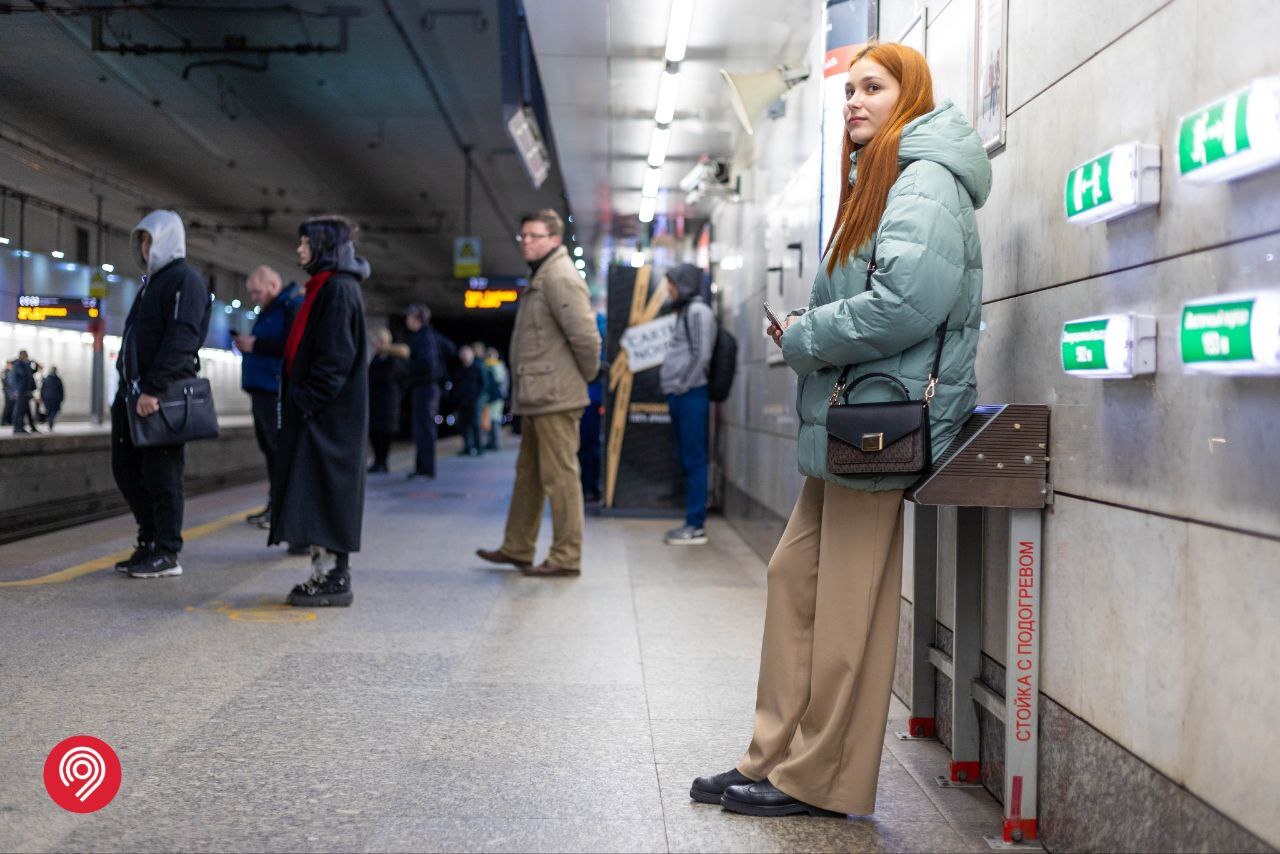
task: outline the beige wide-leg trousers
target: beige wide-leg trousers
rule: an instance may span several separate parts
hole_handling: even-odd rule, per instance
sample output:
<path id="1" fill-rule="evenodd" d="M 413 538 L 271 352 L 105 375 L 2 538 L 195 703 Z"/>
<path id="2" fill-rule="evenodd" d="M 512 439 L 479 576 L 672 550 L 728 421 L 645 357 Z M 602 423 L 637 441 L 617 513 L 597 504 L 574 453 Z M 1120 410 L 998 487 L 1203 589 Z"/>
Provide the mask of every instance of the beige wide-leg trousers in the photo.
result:
<path id="1" fill-rule="evenodd" d="M 501 550 L 513 558 L 524 561 L 533 561 L 545 501 L 550 500 L 553 532 L 553 540 L 547 560 L 557 566 L 569 569 L 580 569 L 584 519 L 584 504 L 578 458 L 580 422 L 583 412 L 579 410 L 521 417 L 521 441 L 516 464 L 516 476 Z"/>
<path id="2" fill-rule="evenodd" d="M 808 478 L 768 567 L 768 591 L 753 740 L 737 769 L 752 780 L 768 779 L 781 791 L 806 803 L 839 812 L 862 815 L 873 813 L 897 647 L 903 535 L 902 490 L 874 493 L 853 490 L 816 478 Z"/>

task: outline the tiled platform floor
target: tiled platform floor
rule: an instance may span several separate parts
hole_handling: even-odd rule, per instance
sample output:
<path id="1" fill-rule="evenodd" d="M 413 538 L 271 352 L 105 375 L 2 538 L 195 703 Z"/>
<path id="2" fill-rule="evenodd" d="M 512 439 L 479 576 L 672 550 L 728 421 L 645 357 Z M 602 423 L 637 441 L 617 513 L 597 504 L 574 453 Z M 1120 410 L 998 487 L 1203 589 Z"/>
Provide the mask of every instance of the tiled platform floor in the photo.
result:
<path id="1" fill-rule="evenodd" d="M 691 777 L 733 765 L 749 738 L 765 589 L 763 564 L 721 520 L 712 520 L 710 547 L 675 549 L 661 544 L 666 522 L 589 518 L 583 578 L 536 581 L 477 561 L 471 550 L 499 544 L 515 454 L 510 450 L 480 459 L 446 457 L 434 484 L 388 474 L 369 480 L 364 550 L 354 560 L 355 607 L 306 615 L 276 605 L 306 573 L 306 561 L 265 547 L 265 533 L 236 521 L 187 544 L 181 579 L 129 580 L 106 568 L 60 584 L 0 588 L 0 850 L 593 851 L 982 851 L 999 826 L 999 808 L 983 790 L 939 790 L 929 781 L 945 768 L 946 754 L 937 743 L 886 741 L 877 814 L 846 819 L 748 819 L 688 800 Z M 85 816 L 63 812 L 44 793 L 40 769 L 55 743 L 78 732 L 95 735 L 112 744 L 124 765 L 123 789 L 107 809 Z M 0 547 L 0 580 L 37 577 L 129 546 L 129 521 L 115 519 Z M 191 499 L 188 528 L 254 507 L 264 488 L 260 484 Z M 889 730 L 904 726 L 905 710 L 895 700 Z"/>

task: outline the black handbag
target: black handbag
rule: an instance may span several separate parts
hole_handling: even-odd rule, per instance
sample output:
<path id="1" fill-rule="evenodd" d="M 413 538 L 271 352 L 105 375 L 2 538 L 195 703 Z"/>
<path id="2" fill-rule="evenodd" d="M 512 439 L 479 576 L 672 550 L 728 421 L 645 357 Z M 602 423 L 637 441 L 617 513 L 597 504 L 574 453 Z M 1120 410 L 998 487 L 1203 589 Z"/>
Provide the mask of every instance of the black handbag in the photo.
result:
<path id="1" fill-rule="evenodd" d="M 922 400 L 912 400 L 904 383 L 889 374 L 876 372 L 866 374 L 846 386 L 851 366 L 845 366 L 830 397 L 827 417 L 827 470 L 833 474 L 848 476 L 891 474 L 923 474 L 932 465 L 929 405 L 935 394 L 946 328 L 946 320 L 938 327 L 935 357 Z M 860 384 L 871 380 L 891 382 L 901 391 L 904 400 L 848 404 L 849 393 Z M 877 269 L 873 258 L 868 264 L 866 288 L 870 290 L 872 273 Z"/>
<path id="2" fill-rule="evenodd" d="M 140 448 L 174 446 L 197 440 L 217 438 L 219 430 L 211 387 L 208 379 L 199 376 L 174 380 L 159 396 L 159 409 L 148 417 L 140 417 L 136 411 L 137 400 L 141 396 L 140 379 L 135 375 L 130 382 L 125 397 L 126 409 L 133 446 Z M 126 366 L 132 370 L 136 368 L 136 342 L 131 340 L 127 351 L 130 357 Z M 195 366 L 199 371 L 199 357 L 197 353 Z"/>

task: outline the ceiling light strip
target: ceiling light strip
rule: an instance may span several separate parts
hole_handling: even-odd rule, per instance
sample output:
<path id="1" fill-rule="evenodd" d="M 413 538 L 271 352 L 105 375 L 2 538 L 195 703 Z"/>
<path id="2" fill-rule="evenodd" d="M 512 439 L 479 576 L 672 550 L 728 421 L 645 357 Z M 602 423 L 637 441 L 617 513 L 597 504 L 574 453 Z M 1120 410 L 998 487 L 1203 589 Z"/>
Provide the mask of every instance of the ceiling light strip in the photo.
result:
<path id="1" fill-rule="evenodd" d="M 665 54 L 666 60 L 671 63 L 680 63 L 685 57 L 693 5 L 693 0 L 671 0 L 670 15 Z"/>

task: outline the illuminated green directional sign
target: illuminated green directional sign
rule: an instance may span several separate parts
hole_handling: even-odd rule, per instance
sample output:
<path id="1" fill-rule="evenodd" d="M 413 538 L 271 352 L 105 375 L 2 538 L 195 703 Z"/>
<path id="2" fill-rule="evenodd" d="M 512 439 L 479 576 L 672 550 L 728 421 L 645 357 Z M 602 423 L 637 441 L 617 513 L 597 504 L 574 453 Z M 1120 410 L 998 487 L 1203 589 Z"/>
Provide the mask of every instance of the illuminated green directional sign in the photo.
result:
<path id="1" fill-rule="evenodd" d="M 1077 319 L 1065 323 L 1060 341 L 1062 366 L 1065 372 L 1076 376 L 1106 378 L 1128 378 L 1155 372 L 1156 323 L 1154 317 L 1132 314 L 1118 314 Z"/>
<path id="2" fill-rule="evenodd" d="M 1084 225 L 1115 218 L 1158 203 L 1160 199 L 1160 147 L 1132 142 L 1118 146 L 1068 172 L 1064 192 L 1065 211 L 1069 222 Z"/>
<path id="3" fill-rule="evenodd" d="M 1179 173 L 1189 180 L 1207 182 L 1227 181 L 1280 164 L 1280 76 L 1257 79 L 1248 86 L 1222 99 L 1207 105 L 1183 117 L 1179 123 L 1177 144 Z"/>
<path id="4" fill-rule="evenodd" d="M 1280 375 L 1280 292 L 1261 291 L 1220 296 L 1190 301 L 1183 306 L 1180 327 L 1180 350 L 1184 369 L 1189 372 L 1243 375 Z"/>

